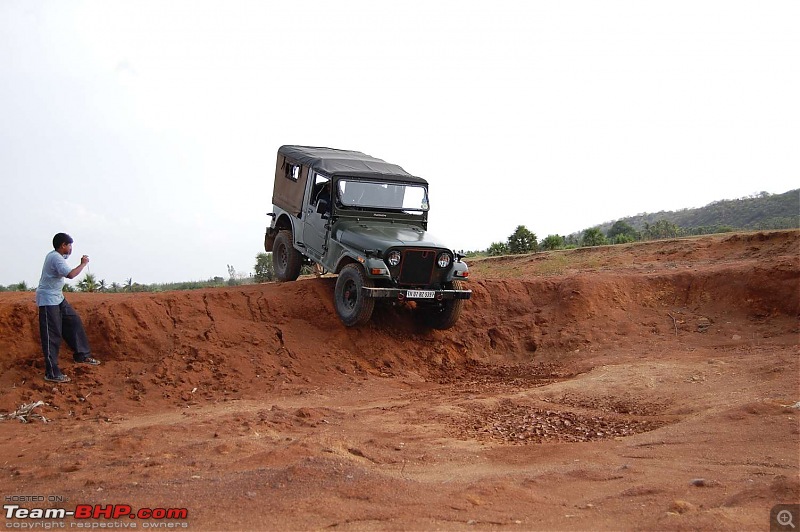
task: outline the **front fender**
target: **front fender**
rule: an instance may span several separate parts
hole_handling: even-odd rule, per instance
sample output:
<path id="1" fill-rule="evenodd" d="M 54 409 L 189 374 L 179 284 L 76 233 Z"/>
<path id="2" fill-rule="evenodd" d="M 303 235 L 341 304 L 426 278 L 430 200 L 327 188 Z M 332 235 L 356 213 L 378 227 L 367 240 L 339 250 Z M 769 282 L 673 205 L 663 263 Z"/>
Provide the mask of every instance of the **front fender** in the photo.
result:
<path id="1" fill-rule="evenodd" d="M 459 261 L 458 262 L 454 262 L 453 266 L 446 277 L 446 282 L 451 282 L 454 280 L 466 280 L 469 275 L 468 266 L 465 262 Z"/>
<path id="2" fill-rule="evenodd" d="M 344 247 L 342 253 L 338 261 L 335 269 L 335 273 L 339 273 L 344 266 L 351 263 L 357 263 L 361 264 L 365 271 L 366 276 L 373 279 L 381 279 L 392 280 L 388 268 L 385 263 L 381 258 L 372 257 Z"/>
<path id="3" fill-rule="evenodd" d="M 342 248 L 336 263 L 335 267 L 330 270 L 337 274 L 347 265 L 353 263 L 359 263 L 366 268 L 365 263 L 365 256 L 347 248 Z"/>

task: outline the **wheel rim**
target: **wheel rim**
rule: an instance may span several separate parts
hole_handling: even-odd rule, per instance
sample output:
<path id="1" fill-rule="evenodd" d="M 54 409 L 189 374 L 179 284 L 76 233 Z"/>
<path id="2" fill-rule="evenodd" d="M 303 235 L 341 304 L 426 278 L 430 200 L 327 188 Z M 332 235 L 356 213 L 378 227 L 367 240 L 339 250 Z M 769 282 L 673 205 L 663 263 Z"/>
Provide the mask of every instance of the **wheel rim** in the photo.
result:
<path id="1" fill-rule="evenodd" d="M 280 267 L 285 270 L 288 264 L 288 253 L 285 245 L 281 245 L 278 250 L 278 262 Z"/>
<path id="2" fill-rule="evenodd" d="M 344 285 L 342 295 L 342 301 L 347 310 L 353 310 L 357 304 L 358 298 L 358 293 L 356 285 L 354 281 L 348 280 Z"/>

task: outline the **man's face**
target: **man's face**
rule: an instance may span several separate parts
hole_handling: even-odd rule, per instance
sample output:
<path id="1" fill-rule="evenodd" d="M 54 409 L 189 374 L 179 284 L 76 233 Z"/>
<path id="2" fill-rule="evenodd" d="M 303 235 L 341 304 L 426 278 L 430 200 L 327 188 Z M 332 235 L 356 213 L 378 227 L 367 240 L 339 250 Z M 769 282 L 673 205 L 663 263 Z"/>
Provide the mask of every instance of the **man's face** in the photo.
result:
<path id="1" fill-rule="evenodd" d="M 58 249 L 57 251 L 62 255 L 67 257 L 71 255 L 73 246 L 72 243 L 62 243 Z"/>

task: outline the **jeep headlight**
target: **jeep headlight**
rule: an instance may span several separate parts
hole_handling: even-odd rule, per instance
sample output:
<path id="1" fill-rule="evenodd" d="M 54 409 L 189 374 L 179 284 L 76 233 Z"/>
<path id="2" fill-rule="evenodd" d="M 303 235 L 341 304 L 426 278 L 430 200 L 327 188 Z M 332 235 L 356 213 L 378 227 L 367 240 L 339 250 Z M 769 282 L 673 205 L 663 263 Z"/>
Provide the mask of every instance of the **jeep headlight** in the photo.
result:
<path id="1" fill-rule="evenodd" d="M 448 267 L 451 263 L 451 257 L 449 253 L 445 252 L 443 252 L 438 256 L 437 263 L 440 268 L 444 268 Z"/>
<path id="2" fill-rule="evenodd" d="M 395 250 L 388 254 L 386 260 L 387 264 L 391 267 L 396 267 L 400 263 L 401 259 L 401 255 L 399 251 Z"/>

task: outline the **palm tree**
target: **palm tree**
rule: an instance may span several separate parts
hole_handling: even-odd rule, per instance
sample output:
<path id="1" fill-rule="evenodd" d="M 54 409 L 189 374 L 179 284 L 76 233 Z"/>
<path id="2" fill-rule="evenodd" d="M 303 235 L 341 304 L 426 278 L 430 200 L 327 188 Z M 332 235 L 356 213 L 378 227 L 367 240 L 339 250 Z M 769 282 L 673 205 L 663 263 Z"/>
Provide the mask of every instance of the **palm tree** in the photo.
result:
<path id="1" fill-rule="evenodd" d="M 80 290 L 84 292 L 95 292 L 98 288 L 98 284 L 95 275 L 91 273 L 87 273 L 86 275 L 77 285 Z"/>

